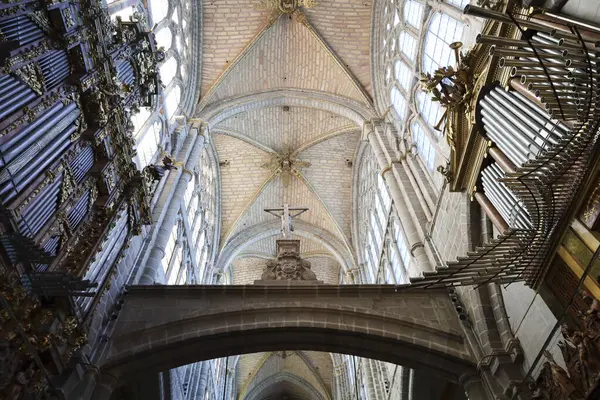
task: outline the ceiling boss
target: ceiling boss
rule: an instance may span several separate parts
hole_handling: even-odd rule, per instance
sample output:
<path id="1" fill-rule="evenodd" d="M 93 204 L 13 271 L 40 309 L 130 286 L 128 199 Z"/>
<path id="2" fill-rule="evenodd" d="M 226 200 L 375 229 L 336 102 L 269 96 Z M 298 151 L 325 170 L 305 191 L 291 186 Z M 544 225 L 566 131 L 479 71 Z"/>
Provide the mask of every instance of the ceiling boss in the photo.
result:
<path id="1" fill-rule="evenodd" d="M 270 10 L 279 14 L 288 14 L 292 13 L 297 10 L 298 7 L 309 8 L 313 8 L 316 4 L 316 0 L 261 0 L 258 5 L 258 8 Z"/>

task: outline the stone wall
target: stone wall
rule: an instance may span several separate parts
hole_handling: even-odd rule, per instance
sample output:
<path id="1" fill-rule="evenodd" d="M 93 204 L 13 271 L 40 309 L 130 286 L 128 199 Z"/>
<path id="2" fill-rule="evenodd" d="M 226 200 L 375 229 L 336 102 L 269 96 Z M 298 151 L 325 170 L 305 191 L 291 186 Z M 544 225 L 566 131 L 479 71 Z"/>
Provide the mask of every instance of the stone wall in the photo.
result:
<path id="1" fill-rule="evenodd" d="M 466 193 L 458 192 L 460 193 L 450 192 L 446 189 L 441 195 L 438 214 L 434 222 L 432 233 L 432 240 L 441 258 L 444 262 L 451 261 L 455 261 L 458 256 L 464 256 L 469 249 L 469 200 Z"/>

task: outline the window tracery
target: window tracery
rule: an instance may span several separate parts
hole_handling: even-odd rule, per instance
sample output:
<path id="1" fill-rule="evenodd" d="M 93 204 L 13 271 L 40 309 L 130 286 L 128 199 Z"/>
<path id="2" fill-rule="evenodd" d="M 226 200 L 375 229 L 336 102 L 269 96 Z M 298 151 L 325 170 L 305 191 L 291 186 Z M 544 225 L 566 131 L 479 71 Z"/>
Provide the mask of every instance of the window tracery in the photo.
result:
<path id="1" fill-rule="evenodd" d="M 170 2 L 162 0 L 150 0 L 147 7 L 139 0 L 129 0 L 125 3 L 109 0 L 107 6 L 112 18 L 127 20 L 136 12 L 145 15 L 148 25 L 153 30 L 157 46 L 163 50 L 167 56 L 159 68 L 159 73 L 162 84 L 166 87 L 156 109 L 151 110 L 143 108 L 132 114 L 131 120 L 133 125 L 137 151 L 136 163 L 140 169 L 157 161 L 160 149 L 167 153 L 171 153 L 169 134 L 177 123 L 171 118 L 181 112 L 179 108 L 182 95 L 182 88 L 186 88 L 189 77 L 189 68 L 185 68 L 183 64 L 187 58 L 187 49 L 191 44 L 187 29 L 188 23 L 186 19 L 189 8 L 187 0 L 183 0 Z"/>
<path id="2" fill-rule="evenodd" d="M 448 6 L 462 8 L 468 4 L 469 0 L 448 0 L 446 8 L 437 6 L 431 7 L 435 2 L 428 0 L 405 0 L 389 2 L 384 9 L 385 28 L 380 55 L 382 62 L 389 111 L 387 115 L 396 125 L 399 135 L 405 138 L 417 148 L 417 153 L 426 167 L 424 172 L 433 173 L 437 164 L 443 164 L 443 156 L 447 150 L 439 139 L 444 125 L 437 126 L 445 110 L 418 87 L 417 79 L 422 72 L 430 72 L 440 66 L 453 64 L 454 56 L 449 44 L 463 39 L 464 24 L 442 11 L 450 11 Z M 417 121 L 417 125 L 413 122 L 407 125 L 407 121 Z"/>

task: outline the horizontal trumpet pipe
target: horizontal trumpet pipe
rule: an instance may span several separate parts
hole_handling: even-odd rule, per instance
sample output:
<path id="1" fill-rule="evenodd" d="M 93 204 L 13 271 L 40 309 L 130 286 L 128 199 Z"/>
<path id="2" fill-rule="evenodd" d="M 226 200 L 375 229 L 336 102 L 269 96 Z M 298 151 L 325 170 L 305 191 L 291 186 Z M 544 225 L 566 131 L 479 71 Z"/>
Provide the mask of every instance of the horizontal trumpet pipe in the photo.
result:
<path id="1" fill-rule="evenodd" d="M 511 69 L 511 76 L 521 75 L 525 76 L 546 76 L 542 68 L 529 69 L 519 68 L 514 65 Z M 569 70 L 561 70 L 559 71 L 549 71 L 550 76 L 567 76 L 572 77 Z"/>
<path id="2" fill-rule="evenodd" d="M 574 25 L 582 29 L 591 31 L 597 34 L 600 34 L 600 26 L 595 25 L 579 19 L 574 17 L 568 16 L 563 14 L 555 13 L 549 10 L 543 9 L 536 9 L 536 11 L 540 13 L 561 21 L 565 23 L 565 25 Z"/>
<path id="3" fill-rule="evenodd" d="M 531 43 L 526 41 L 515 39 L 502 38 L 494 36 L 485 35 L 479 34 L 476 38 L 476 43 L 485 44 L 495 45 L 501 47 L 508 47 L 513 46 L 521 48 L 527 47 L 530 48 L 532 44 L 536 49 L 549 50 L 555 50 L 562 51 L 567 49 L 557 44 Z"/>
<path id="4" fill-rule="evenodd" d="M 534 83 L 540 83 L 549 82 L 548 76 L 543 75 L 528 75 L 522 74 L 520 80 L 523 85 L 527 82 Z M 554 83 L 575 83 L 576 79 L 567 77 L 563 78 L 550 75 L 550 80 Z"/>
<path id="5" fill-rule="evenodd" d="M 513 20 L 507 15 L 503 13 L 484 8 L 469 4 L 464 9 L 464 14 L 469 15 L 485 18 L 501 22 L 510 24 L 514 24 Z M 541 24 L 521 19 L 517 19 L 519 26 L 527 28 L 533 29 L 544 32 L 549 32 L 553 29 Z"/>
<path id="6" fill-rule="evenodd" d="M 491 46 L 489 52 L 490 56 L 499 56 L 526 57 L 535 57 L 534 51 L 524 50 L 520 50 L 504 48 L 501 48 L 497 46 Z M 550 59 L 563 60 L 562 54 L 554 54 L 545 52 L 539 55 L 541 59 Z"/>

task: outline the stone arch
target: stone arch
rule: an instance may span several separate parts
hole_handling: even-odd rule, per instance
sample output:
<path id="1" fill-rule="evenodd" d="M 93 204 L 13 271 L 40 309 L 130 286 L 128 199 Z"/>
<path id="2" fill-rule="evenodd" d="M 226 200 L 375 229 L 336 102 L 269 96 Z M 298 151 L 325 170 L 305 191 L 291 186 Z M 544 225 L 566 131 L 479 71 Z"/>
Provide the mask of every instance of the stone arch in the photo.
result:
<path id="1" fill-rule="evenodd" d="M 339 286 L 317 285 L 263 286 L 180 286 L 130 286 L 116 331 L 112 334 L 111 349 L 102 369 L 116 375 L 129 375 L 134 376 L 152 371 L 161 371 L 198 361 L 249 353 L 289 350 L 303 350 L 341 353 L 376 359 L 430 372 L 442 378 L 456 382 L 464 375 L 474 373 L 475 365 L 454 308 L 445 290 L 409 290 L 399 291 L 396 285 L 357 285 Z"/>
<path id="2" fill-rule="evenodd" d="M 195 114 L 212 127 L 236 114 L 250 110 L 285 105 L 322 109 L 345 117 L 351 120 L 360 127 L 367 121 L 375 117 L 375 111 L 361 103 L 339 96 L 323 92 L 304 90 L 284 89 L 261 92 L 222 100 L 208 106 Z"/>
<path id="3" fill-rule="evenodd" d="M 319 390 L 318 390 L 311 384 L 304 379 L 296 375 L 286 372 L 279 372 L 261 381 L 257 384 L 248 392 L 244 396 L 241 400 L 260 400 L 263 391 L 273 385 L 283 382 L 288 382 L 304 390 L 309 394 L 311 399 L 320 400 L 327 400 L 330 398 L 325 398 Z"/>
<path id="4" fill-rule="evenodd" d="M 227 268 L 238 254 L 242 253 L 244 248 L 262 239 L 278 235 L 281 233 L 281 227 L 279 221 L 256 225 L 240 232 L 233 236 L 225 245 L 221 251 L 215 266 L 217 270 Z M 302 221 L 295 221 L 294 225 L 295 229 L 294 234 L 303 237 L 320 242 L 335 258 L 340 264 L 344 271 L 351 269 L 354 264 L 352 253 L 342 242 L 333 235 L 322 229 Z"/>

